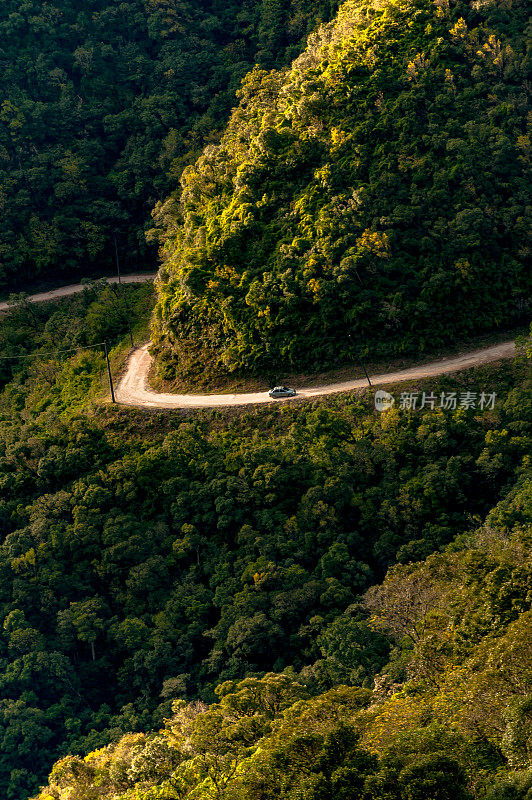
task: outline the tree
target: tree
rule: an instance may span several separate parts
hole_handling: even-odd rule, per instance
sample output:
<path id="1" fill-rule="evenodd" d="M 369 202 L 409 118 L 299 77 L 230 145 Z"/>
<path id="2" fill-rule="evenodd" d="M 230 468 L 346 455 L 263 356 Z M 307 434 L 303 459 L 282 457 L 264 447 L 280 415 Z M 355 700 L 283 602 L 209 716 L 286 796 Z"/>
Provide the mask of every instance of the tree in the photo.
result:
<path id="1" fill-rule="evenodd" d="M 96 642 L 100 634 L 105 628 L 106 605 L 102 598 L 95 596 L 86 600 L 71 602 L 68 609 L 57 613 L 57 625 L 59 634 L 67 635 L 71 630 L 78 641 L 86 643 L 90 646 L 92 661 L 96 661 Z"/>

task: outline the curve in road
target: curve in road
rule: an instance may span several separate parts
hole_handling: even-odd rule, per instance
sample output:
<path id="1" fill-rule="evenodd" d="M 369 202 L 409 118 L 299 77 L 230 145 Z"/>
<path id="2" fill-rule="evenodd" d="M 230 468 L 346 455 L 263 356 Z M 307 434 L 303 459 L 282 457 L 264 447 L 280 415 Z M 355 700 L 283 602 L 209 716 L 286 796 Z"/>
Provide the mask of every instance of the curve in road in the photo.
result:
<path id="1" fill-rule="evenodd" d="M 126 405 L 151 408 L 215 408 L 251 405 L 265 403 L 289 402 L 289 399 L 279 400 L 272 400 L 267 392 L 239 394 L 198 395 L 158 393 L 149 388 L 147 382 L 152 360 L 146 345 L 133 351 L 129 359 L 126 372 L 117 385 L 116 395 L 118 402 Z M 487 348 L 394 372 L 370 376 L 372 385 L 390 384 L 451 373 L 513 356 L 515 352 L 515 345 L 513 341 L 508 341 Z M 363 379 L 349 381 L 299 390 L 297 394 L 297 398 L 310 398 L 367 387 L 367 381 Z"/>
<path id="2" fill-rule="evenodd" d="M 83 284 L 75 284 L 73 285 L 65 286 L 49 291 L 30 295 L 27 299 L 32 302 L 41 302 L 59 299 L 81 292 L 87 287 Z M 154 280 L 156 273 L 145 273 L 143 274 L 137 274 L 121 276 L 120 283 L 140 283 Z M 8 302 L 0 302 L 0 312 L 10 310 L 10 306 Z M 118 276 L 108 278 L 104 278 L 108 283 L 113 284 L 119 283 Z"/>
<path id="3" fill-rule="evenodd" d="M 126 405 L 151 408 L 215 408 L 281 402 L 288 402 L 288 399 L 274 400 L 265 392 L 240 394 L 198 395 L 158 393 L 149 388 L 147 382 L 152 361 L 147 344 L 131 353 L 125 374 L 117 386 L 116 395 L 119 402 Z M 375 386 L 424 378 L 471 368 L 484 363 L 512 357 L 515 351 L 514 341 L 508 341 L 491 347 L 399 371 L 370 376 L 371 382 Z M 359 379 L 299 390 L 297 398 L 308 398 L 364 388 L 367 382 L 363 379 Z M 83 291 L 86 285 L 79 283 L 28 296 L 30 302 L 40 302 L 60 299 Z M 140 283 L 154 280 L 156 273 L 144 273 L 121 276 L 120 283 Z M 10 303 L 0 302 L 0 312 L 10 311 Z M 111 284 L 119 283 L 118 276 L 105 279 Z"/>

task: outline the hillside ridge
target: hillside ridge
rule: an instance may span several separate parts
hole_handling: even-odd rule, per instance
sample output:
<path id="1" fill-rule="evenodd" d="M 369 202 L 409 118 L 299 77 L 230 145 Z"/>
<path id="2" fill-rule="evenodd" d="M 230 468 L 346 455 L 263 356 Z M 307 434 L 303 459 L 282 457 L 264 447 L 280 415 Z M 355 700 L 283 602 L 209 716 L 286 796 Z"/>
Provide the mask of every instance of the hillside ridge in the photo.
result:
<path id="1" fill-rule="evenodd" d="M 161 379 L 192 375 L 197 362 L 229 373 L 246 370 L 255 375 L 270 369 L 317 371 L 352 355 L 380 357 L 415 354 L 525 319 L 529 307 L 530 141 L 530 102 L 524 87 L 530 64 L 528 11 L 525 4 L 473 3 L 424 0 L 347 0 L 334 20 L 309 38 L 307 50 L 284 71 L 255 70 L 246 77 L 239 100 L 219 145 L 210 145 L 181 178 L 181 201 L 164 203 L 156 214 L 163 231 L 162 264 L 154 322 L 154 350 Z"/>

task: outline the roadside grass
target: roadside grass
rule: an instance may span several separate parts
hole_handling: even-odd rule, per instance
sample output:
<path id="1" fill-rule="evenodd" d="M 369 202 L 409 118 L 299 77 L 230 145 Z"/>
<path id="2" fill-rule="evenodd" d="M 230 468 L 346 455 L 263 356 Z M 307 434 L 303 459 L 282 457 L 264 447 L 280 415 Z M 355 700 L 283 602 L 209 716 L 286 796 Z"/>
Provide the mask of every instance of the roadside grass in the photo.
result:
<path id="1" fill-rule="evenodd" d="M 325 370 L 310 374 L 297 371 L 259 377 L 255 375 L 221 373 L 206 369 L 202 372 L 199 371 L 192 381 L 190 377 L 180 376 L 173 380 L 164 380 L 157 372 L 156 363 L 152 365 L 147 381 L 154 391 L 167 393 L 226 394 L 266 391 L 274 385 L 282 384 L 301 389 L 332 384 L 339 382 L 366 378 L 362 364 L 359 360 L 353 360 L 330 370 Z M 460 340 L 451 345 L 426 350 L 422 355 L 374 360 L 364 360 L 364 366 L 370 376 L 399 370 L 481 349 L 528 334 L 527 327 L 522 325 L 477 336 L 469 340 Z"/>
<path id="2" fill-rule="evenodd" d="M 29 307 L 23 303 L 12 315 L 0 318 L 0 350 L 5 346 L 14 359 L 15 368 L 9 380 L 5 375 L 0 396 L 0 420 L 15 414 L 38 414 L 52 410 L 65 417 L 89 410 L 101 415 L 103 407 L 112 406 L 107 369 L 102 346 L 94 346 L 92 339 L 109 341 L 109 359 L 115 389 L 124 372 L 132 349 L 131 340 L 136 348 L 150 339 L 150 320 L 155 298 L 153 286 L 146 284 L 122 285 L 121 290 L 131 330 L 131 336 L 123 318 L 117 329 L 111 313 L 115 306 L 109 287 L 102 281 L 87 288 L 90 295 L 77 295 Z M 482 348 L 526 334 L 524 326 L 491 333 L 453 346 L 424 353 L 422 359 L 402 358 L 365 362 L 368 374 L 384 373 Z M 154 390 L 167 392 L 224 393 L 267 390 L 272 381 L 251 376 L 224 376 L 224 381 L 209 382 L 207 378 L 199 385 L 176 381 L 171 382 L 155 377 L 153 369 L 149 381 Z M 354 362 L 314 374 L 296 373 L 281 376 L 274 382 L 284 382 L 299 388 L 322 385 L 365 377 L 361 364 Z M 211 411 L 194 409 L 163 412 L 149 411 L 150 417 L 160 415 L 160 419 L 177 421 L 189 418 L 217 420 L 243 416 L 244 410 L 237 408 Z M 300 408 L 302 403 L 344 403 L 354 394 L 363 402 L 372 403 L 373 393 L 362 390 L 312 400 L 294 399 L 289 402 L 261 409 L 261 413 L 284 413 L 285 407 Z M 408 387 L 434 386 L 435 378 L 426 380 L 397 384 L 398 395 Z M 66 349 L 73 344 L 81 348 L 71 356 L 54 355 L 51 348 Z M 124 408 L 120 419 L 141 417 L 147 411 Z M 24 341 L 5 334 L 7 329 L 12 334 L 18 323 L 29 328 L 20 332 Z M 467 370 L 460 379 L 460 385 L 467 385 L 469 374 L 484 374 L 476 370 Z M 491 376 L 502 368 L 502 363 L 489 366 Z M 59 334 L 49 331 L 55 326 L 60 329 Z M 151 421 L 148 425 L 153 435 L 153 425 Z M 77 344 L 84 340 L 87 346 Z M 18 363 L 15 353 L 21 356 Z M 113 420 L 116 412 L 110 412 Z"/>
<path id="3" fill-rule="evenodd" d="M 94 407 L 94 413 L 105 428 L 119 437 L 123 436 L 140 441 L 148 440 L 152 444 L 183 424 L 192 424 L 202 431 L 220 431 L 229 430 L 243 438 L 287 434 L 293 424 L 297 424 L 301 414 L 306 415 L 314 412 L 351 417 L 355 415 L 380 417 L 382 425 L 386 426 L 388 412 L 377 412 L 374 402 L 375 391 L 369 387 L 310 399 L 296 397 L 287 402 L 246 406 L 231 406 L 218 409 L 204 408 L 161 409 L 132 407 L 100 403 Z M 514 387 L 530 376 L 531 368 L 524 358 L 519 357 L 514 360 L 501 360 L 454 373 L 387 385 L 386 390 L 393 395 L 396 401 L 391 414 L 404 413 L 420 418 L 427 414 L 453 414 L 454 410 L 428 409 L 401 410 L 400 399 L 402 392 L 435 393 L 438 398 L 441 392 L 483 392 L 496 394 L 495 409 L 458 410 L 458 413 L 476 416 L 488 425 Z"/>
<path id="4" fill-rule="evenodd" d="M 68 283 L 65 283 L 65 275 L 61 283 L 61 277 L 56 275 L 51 277 L 41 276 L 28 281 L 22 279 L 18 282 L 13 283 L 9 288 L 4 286 L 0 288 L 0 303 L 10 301 L 10 299 L 18 294 L 22 293 L 27 296 L 47 292 L 54 291 L 68 285 L 74 285 L 82 283 L 95 283 L 116 278 L 116 272 L 109 275 L 104 275 L 102 269 L 96 266 L 92 268 L 84 270 L 83 274 L 74 275 Z M 132 275 L 144 275 L 152 272 L 155 274 L 155 267 L 151 270 L 145 268 L 132 272 L 128 269 L 122 280 Z"/>

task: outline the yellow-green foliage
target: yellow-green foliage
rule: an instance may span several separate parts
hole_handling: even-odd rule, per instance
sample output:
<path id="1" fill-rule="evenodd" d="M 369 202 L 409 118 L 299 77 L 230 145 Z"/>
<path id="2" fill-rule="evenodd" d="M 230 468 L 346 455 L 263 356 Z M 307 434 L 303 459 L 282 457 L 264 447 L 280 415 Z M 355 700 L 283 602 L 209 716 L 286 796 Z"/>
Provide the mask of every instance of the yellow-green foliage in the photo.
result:
<path id="1" fill-rule="evenodd" d="M 402 655 L 396 655 L 375 683 L 374 690 L 340 686 L 311 697 L 302 679 L 291 670 L 222 683 L 216 690 L 219 700 L 214 704 L 174 702 L 173 713 L 162 730 L 151 734 L 128 734 L 115 743 L 81 758 L 69 756 L 57 762 L 38 800 L 171 800 L 177 797 L 198 800 L 277 798 L 361 797 L 378 799 L 386 781 L 396 780 L 397 800 L 411 799 L 419 771 L 427 788 L 434 777 L 433 799 L 480 797 L 511 769 L 532 769 L 532 743 L 530 738 L 532 675 L 530 588 L 532 579 L 532 530 L 517 529 L 512 533 L 485 528 L 456 545 L 416 565 L 392 570 L 384 582 L 366 595 L 366 603 L 374 612 L 372 624 L 392 632 Z M 407 598 L 423 584 L 428 587 L 420 602 L 408 612 Z M 399 683 L 391 680 L 400 660 L 405 675 Z M 347 779 L 353 794 L 339 794 Z"/>
<path id="2" fill-rule="evenodd" d="M 54 409 L 69 415 L 88 407 L 93 401 L 105 399 L 110 392 L 102 343 L 108 342 L 112 371 L 116 378 L 125 361 L 130 348 L 129 330 L 138 343 L 147 337 L 154 292 L 152 284 L 111 286 L 102 281 L 87 285 L 83 292 L 58 302 L 32 304 L 24 295 L 13 303 L 10 313 L 0 318 L 0 349 L 4 358 L 0 362 L 0 415 L 7 419 L 24 408 L 31 414 Z"/>
<path id="3" fill-rule="evenodd" d="M 401 714 L 422 708 L 421 723 L 426 724 L 435 690 L 444 682 L 445 670 L 466 665 L 475 643 L 492 631 L 498 636 L 527 609 L 527 567 L 516 537 L 510 550 L 484 537 L 457 556 L 435 555 L 424 567 L 411 564 L 444 547 L 501 499 L 487 520 L 491 529 L 509 530 L 530 520 L 529 490 L 526 483 L 530 398 L 519 363 L 432 381 L 433 391 L 492 385 L 500 397 L 492 411 L 467 410 L 375 413 L 372 398 L 330 398 L 307 404 L 268 408 L 227 418 L 211 413 L 184 420 L 183 416 L 96 407 L 92 413 L 60 415 L 51 408 L 32 417 L 31 394 L 22 410 L 4 408 L 5 420 L 0 432 L 0 521 L 5 537 L 0 549 L 1 682 L 0 731 L 6 752 L 0 762 L 0 785 L 17 800 L 33 794 L 62 754 L 80 757 L 128 734 L 157 730 L 171 713 L 172 700 L 212 702 L 216 685 L 223 684 L 223 708 L 244 706 L 253 685 L 237 687 L 235 681 L 275 672 L 291 678 L 294 731 L 278 745 L 290 751 L 256 773 L 249 796 L 268 798 L 262 786 L 271 772 L 287 784 L 270 792 L 298 791 L 295 753 L 303 747 L 327 765 L 325 772 L 312 761 L 305 772 L 309 781 L 333 781 L 332 773 L 349 768 L 333 754 L 335 731 L 320 731 L 328 740 L 299 742 L 305 725 L 315 731 L 314 715 L 327 719 L 327 691 L 339 686 L 362 687 L 365 698 L 378 677 L 370 713 L 390 717 L 382 701 L 408 683 L 426 696 L 423 703 L 397 697 Z M 522 725 L 527 710 L 517 704 L 503 734 L 492 731 L 490 717 L 481 733 L 487 748 L 502 735 L 518 759 L 523 758 Z M 373 770 L 371 752 L 396 734 L 391 724 L 380 733 L 378 719 L 367 731 L 366 755 L 348 754 Z M 231 739 L 238 729 L 224 728 L 216 709 L 206 718 L 211 737 Z M 382 588 L 362 597 L 385 570 L 397 562 Z M 463 583 L 468 604 L 448 620 Z M 433 718 L 440 721 L 452 704 L 444 693 Z M 265 738 L 257 716 L 246 736 Z M 280 716 L 273 692 L 266 713 Z M 514 708 L 507 689 L 500 696 Z M 460 718 L 452 730 L 466 728 Z"/>

